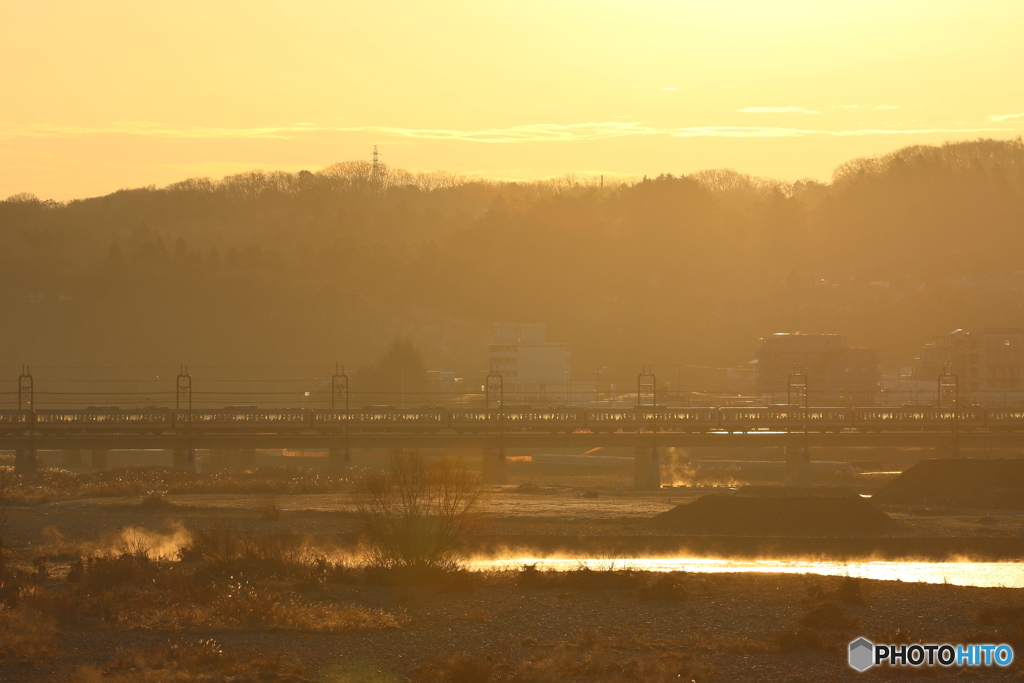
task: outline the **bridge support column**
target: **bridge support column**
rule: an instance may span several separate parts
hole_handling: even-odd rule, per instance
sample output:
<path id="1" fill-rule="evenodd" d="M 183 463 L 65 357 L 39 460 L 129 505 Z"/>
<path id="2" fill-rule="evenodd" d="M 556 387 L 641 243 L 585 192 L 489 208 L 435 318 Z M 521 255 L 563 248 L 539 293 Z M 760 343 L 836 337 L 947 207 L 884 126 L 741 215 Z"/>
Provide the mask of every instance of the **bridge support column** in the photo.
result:
<path id="1" fill-rule="evenodd" d="M 240 472 L 253 471 L 256 469 L 256 448 L 246 448 L 238 450 L 238 464 Z"/>
<path id="2" fill-rule="evenodd" d="M 175 448 L 173 455 L 173 468 L 177 470 L 195 471 L 195 450 L 192 448 Z"/>
<path id="3" fill-rule="evenodd" d="M 485 450 L 483 456 L 482 478 L 483 484 L 488 484 L 503 485 L 507 483 L 507 474 L 506 459 L 503 448 L 491 448 Z"/>
<path id="4" fill-rule="evenodd" d="M 14 473 L 27 476 L 33 476 L 37 473 L 38 461 L 35 449 L 30 448 L 26 449 L 17 449 L 15 455 L 15 464 Z"/>
<path id="5" fill-rule="evenodd" d="M 102 470 L 108 468 L 108 456 L 109 452 L 108 449 L 91 449 L 91 465 L 93 469 Z"/>
<path id="6" fill-rule="evenodd" d="M 786 478 L 785 482 L 786 486 L 801 487 L 809 487 L 811 484 L 809 450 L 807 446 L 785 446 L 786 466 Z"/>
<path id="7" fill-rule="evenodd" d="M 649 446 L 635 447 L 634 458 L 634 489 L 642 491 L 656 491 L 661 489 L 660 466 L 657 447 Z"/>
<path id="8" fill-rule="evenodd" d="M 68 469 L 82 468 L 82 455 L 80 449 L 66 449 L 62 451 L 62 466 Z"/>
<path id="9" fill-rule="evenodd" d="M 351 453 L 348 447 L 335 447 L 328 450 L 328 471 L 332 473 L 338 473 L 346 470 L 351 467 Z"/>

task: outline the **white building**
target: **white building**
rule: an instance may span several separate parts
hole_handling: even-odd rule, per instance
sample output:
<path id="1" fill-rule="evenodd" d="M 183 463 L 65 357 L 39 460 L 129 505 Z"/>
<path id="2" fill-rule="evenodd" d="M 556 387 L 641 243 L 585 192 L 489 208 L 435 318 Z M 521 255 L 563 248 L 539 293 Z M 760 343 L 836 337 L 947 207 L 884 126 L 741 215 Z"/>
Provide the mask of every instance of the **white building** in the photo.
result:
<path id="1" fill-rule="evenodd" d="M 594 382 L 572 381 L 569 343 L 547 343 L 545 323 L 496 323 L 494 327 L 494 342 L 488 346 L 488 362 L 502 377 L 505 403 L 542 403 L 577 404 L 596 399 Z"/>

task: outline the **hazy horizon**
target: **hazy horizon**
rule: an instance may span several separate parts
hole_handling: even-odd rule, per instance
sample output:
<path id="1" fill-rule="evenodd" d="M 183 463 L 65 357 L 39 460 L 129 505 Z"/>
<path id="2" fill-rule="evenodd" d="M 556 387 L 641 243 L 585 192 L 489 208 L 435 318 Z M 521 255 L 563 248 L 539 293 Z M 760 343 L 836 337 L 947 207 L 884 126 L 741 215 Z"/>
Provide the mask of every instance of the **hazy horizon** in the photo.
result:
<path id="1" fill-rule="evenodd" d="M 615 3 L 436 3 L 432 5 L 340 6 L 324 2 L 178 3 L 172 13 L 164 7 L 54 0 L 10 7 L 0 34 L 0 56 L 11 65 L 0 129 L 0 198 L 23 192 L 57 200 L 104 195 L 125 187 L 162 186 L 188 177 L 217 177 L 257 169 L 293 171 L 326 167 L 338 159 L 369 159 L 374 144 L 391 167 L 508 180 L 533 180 L 570 174 L 638 177 L 722 167 L 776 180 L 828 180 L 834 167 L 851 158 L 875 156 L 902 146 L 986 138 L 1008 140 L 1024 133 L 1024 93 L 1014 72 L 1024 53 L 1015 29 L 1024 19 L 1024 6 L 1009 2 L 860 3 L 855 7 L 790 0 L 769 5 L 740 1 L 688 7 L 640 1 L 624 12 Z"/>

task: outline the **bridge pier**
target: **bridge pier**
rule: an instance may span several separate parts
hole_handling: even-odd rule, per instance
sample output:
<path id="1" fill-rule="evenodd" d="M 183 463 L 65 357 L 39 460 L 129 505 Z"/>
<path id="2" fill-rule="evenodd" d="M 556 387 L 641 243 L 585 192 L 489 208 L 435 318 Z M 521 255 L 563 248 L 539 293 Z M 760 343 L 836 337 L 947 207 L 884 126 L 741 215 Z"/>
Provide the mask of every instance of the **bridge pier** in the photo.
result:
<path id="1" fill-rule="evenodd" d="M 506 459 L 503 448 L 489 448 L 484 450 L 483 458 L 482 477 L 483 484 L 489 484 L 502 485 L 507 484 L 507 472 Z"/>
<path id="2" fill-rule="evenodd" d="M 32 447 L 27 449 L 17 449 L 15 453 L 15 462 L 14 473 L 27 476 L 34 476 L 37 472 L 38 464 L 38 460 L 36 452 Z"/>
<path id="3" fill-rule="evenodd" d="M 805 446 L 785 446 L 786 476 L 785 485 L 796 487 L 807 487 L 811 486 L 809 447 Z"/>
<path id="4" fill-rule="evenodd" d="M 238 463 L 239 471 L 244 472 L 256 470 L 256 448 L 246 448 L 238 450 Z"/>
<path id="5" fill-rule="evenodd" d="M 71 469 L 82 468 L 82 455 L 80 449 L 64 449 L 62 452 L 62 464 L 64 468 Z"/>
<path id="6" fill-rule="evenodd" d="M 91 465 L 93 469 L 102 470 L 107 469 L 108 465 L 108 459 L 109 449 L 91 449 Z"/>
<path id="7" fill-rule="evenodd" d="M 191 448 L 175 448 L 173 454 L 173 469 L 180 470 L 195 471 L 195 449 Z"/>
<path id="8" fill-rule="evenodd" d="M 660 465 L 657 447 L 653 446 L 635 447 L 634 456 L 634 489 L 641 491 L 656 491 L 661 489 Z"/>
<path id="9" fill-rule="evenodd" d="M 332 473 L 339 473 L 351 467 L 351 454 L 348 447 L 337 447 L 335 448 L 330 448 L 328 452 L 328 471 Z"/>

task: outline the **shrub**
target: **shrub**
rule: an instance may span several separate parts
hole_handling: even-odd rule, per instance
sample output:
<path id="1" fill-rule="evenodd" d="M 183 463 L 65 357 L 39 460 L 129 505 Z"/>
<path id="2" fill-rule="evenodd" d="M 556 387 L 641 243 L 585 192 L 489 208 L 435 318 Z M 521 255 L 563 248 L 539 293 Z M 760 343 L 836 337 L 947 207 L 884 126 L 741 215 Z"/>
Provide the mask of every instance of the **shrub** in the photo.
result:
<path id="1" fill-rule="evenodd" d="M 865 603 L 861 588 L 861 583 L 857 578 L 851 577 L 845 577 L 837 591 L 837 597 L 843 603 L 849 605 L 864 605 Z"/>
<path id="2" fill-rule="evenodd" d="M 89 558 L 85 566 L 83 577 L 85 587 L 94 592 L 108 591 L 124 585 L 135 584 L 154 579 L 157 569 L 156 565 L 150 562 L 145 554 L 139 555 L 124 554 L 116 557 L 101 557 Z"/>
<path id="3" fill-rule="evenodd" d="M 462 461 L 449 458 L 426 459 L 417 452 L 396 451 L 389 454 L 387 471 L 368 473 L 357 490 L 357 516 L 369 543 L 369 563 L 380 567 L 413 566 L 455 568 L 462 546 L 481 521 L 478 509 L 483 490 L 477 477 Z"/>
<path id="4" fill-rule="evenodd" d="M 663 601 L 679 601 L 685 597 L 685 590 L 682 584 L 680 573 L 663 573 L 653 580 L 641 585 L 638 591 L 638 599 L 646 601 L 658 600 Z"/>
<path id="5" fill-rule="evenodd" d="M 274 501 L 269 501 L 258 509 L 258 517 L 263 520 L 270 521 L 279 520 L 281 512 Z"/>

